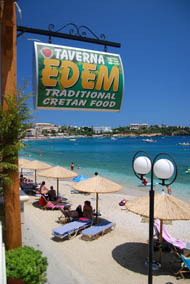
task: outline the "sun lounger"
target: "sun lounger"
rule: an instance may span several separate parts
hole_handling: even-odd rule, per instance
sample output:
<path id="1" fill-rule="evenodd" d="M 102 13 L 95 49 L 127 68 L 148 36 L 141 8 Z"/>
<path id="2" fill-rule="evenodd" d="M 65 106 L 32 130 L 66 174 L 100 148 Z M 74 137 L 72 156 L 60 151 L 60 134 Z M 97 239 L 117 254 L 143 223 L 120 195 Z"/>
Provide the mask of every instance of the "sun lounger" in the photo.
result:
<path id="1" fill-rule="evenodd" d="M 98 238 L 99 236 L 104 234 L 111 230 L 115 227 L 115 224 L 111 222 L 107 221 L 102 221 L 102 222 L 96 225 L 91 226 L 91 227 L 86 229 L 82 231 L 82 238 L 92 240 Z"/>
<path id="2" fill-rule="evenodd" d="M 41 205 L 39 206 L 43 208 L 41 209 L 49 209 L 54 210 L 63 208 L 61 209 L 67 209 L 72 205 L 68 204 L 54 204 L 50 201 L 49 201 L 42 195 L 41 195 L 39 203 Z"/>
<path id="3" fill-rule="evenodd" d="M 78 220 L 79 218 L 79 216 L 73 216 L 71 217 L 67 211 L 64 210 L 66 209 L 60 208 L 60 210 L 62 213 L 63 214 L 58 217 L 58 222 L 63 223 L 65 223 Z M 74 211 L 76 211 L 75 209 Z M 72 210 L 71 211 L 72 213 Z"/>
<path id="4" fill-rule="evenodd" d="M 34 194 L 35 189 L 36 191 L 37 185 L 38 184 L 32 183 L 27 183 L 29 184 L 20 185 L 21 190 L 22 190 L 27 194 Z"/>
<path id="5" fill-rule="evenodd" d="M 62 226 L 56 228 L 52 230 L 54 237 L 61 238 L 61 239 L 67 237 L 70 239 L 75 237 L 78 233 L 78 232 L 91 225 L 92 224 L 92 220 L 84 218 L 80 218 L 78 221 L 74 221 L 66 224 Z"/>
<path id="6" fill-rule="evenodd" d="M 190 243 L 188 242 L 186 242 L 176 239 L 170 235 L 168 231 L 166 229 L 164 225 L 162 227 L 162 237 L 165 242 L 169 245 L 173 246 L 173 247 L 181 250 L 186 249 L 190 250 Z M 155 232 L 159 240 L 160 226 L 160 220 L 156 219 L 154 222 L 154 226 Z"/>
<path id="7" fill-rule="evenodd" d="M 175 274 L 176 276 L 180 275 L 183 279 L 185 278 L 184 275 L 186 273 L 190 273 L 190 258 L 188 258 L 184 257 L 181 253 L 179 256 L 180 256 L 182 263 L 180 270 Z"/>
<path id="8" fill-rule="evenodd" d="M 64 209 L 65 208 L 65 204 L 58 204 L 54 205 L 52 202 L 48 201 L 46 205 L 45 204 L 44 209 L 52 209 L 53 210 L 63 208 Z"/>

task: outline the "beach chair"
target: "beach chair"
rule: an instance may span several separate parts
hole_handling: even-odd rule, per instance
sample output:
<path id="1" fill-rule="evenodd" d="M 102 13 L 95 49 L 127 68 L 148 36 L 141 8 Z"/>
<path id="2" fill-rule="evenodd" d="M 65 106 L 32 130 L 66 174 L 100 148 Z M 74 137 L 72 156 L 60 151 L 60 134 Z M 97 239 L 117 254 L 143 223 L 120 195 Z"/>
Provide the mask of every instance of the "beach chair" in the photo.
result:
<path id="1" fill-rule="evenodd" d="M 73 217 L 70 216 L 66 210 L 65 212 L 65 208 L 63 209 L 64 208 L 60 208 L 60 210 L 62 214 L 62 216 L 61 214 L 58 218 L 58 222 L 63 223 L 65 223 L 78 220 L 79 218 L 79 216 Z"/>
<path id="2" fill-rule="evenodd" d="M 89 226 L 92 224 L 92 220 L 84 218 L 79 218 L 79 220 L 68 223 L 62 226 L 56 228 L 52 230 L 54 237 L 62 239 L 66 237 L 68 237 L 70 239 L 74 238 L 80 231 Z"/>
<path id="3" fill-rule="evenodd" d="M 70 208 L 71 205 L 69 204 L 54 204 L 50 201 L 49 201 L 44 197 L 46 196 L 41 195 L 39 203 L 41 208 L 44 209 L 49 209 L 53 210 L 62 209 L 66 209 Z"/>
<path id="4" fill-rule="evenodd" d="M 179 254 L 180 257 L 182 262 L 180 270 L 174 275 L 178 276 L 180 275 L 183 279 L 185 279 L 184 274 L 189 273 L 190 273 L 190 258 L 187 258 L 185 257 L 181 254 Z"/>
<path id="5" fill-rule="evenodd" d="M 165 244 L 169 246 L 171 248 L 173 248 L 177 250 L 181 250 L 181 251 L 185 249 L 190 250 L 190 243 L 188 242 L 186 242 L 176 239 L 170 235 L 168 231 L 166 229 L 164 225 L 162 227 L 162 238 L 164 242 L 163 245 Z M 159 240 L 160 228 L 160 220 L 158 219 L 157 218 L 154 222 L 154 229 L 157 237 Z"/>
<path id="6" fill-rule="evenodd" d="M 20 185 L 21 190 L 22 190 L 27 194 L 33 194 L 31 195 L 35 194 L 35 191 L 37 187 L 37 184 L 33 183 L 27 183 L 29 184 Z"/>
<path id="7" fill-rule="evenodd" d="M 100 235 L 101 236 L 110 231 L 115 227 L 115 224 L 111 222 L 107 221 L 103 221 L 98 224 L 94 225 L 89 228 L 86 229 L 82 231 L 82 239 L 91 240 L 97 239 Z"/>
<path id="8" fill-rule="evenodd" d="M 51 201 L 46 202 L 48 203 L 42 208 L 47 209 L 49 209 L 54 210 L 62 208 L 63 210 L 65 208 L 65 204 L 58 204 L 54 205 Z"/>

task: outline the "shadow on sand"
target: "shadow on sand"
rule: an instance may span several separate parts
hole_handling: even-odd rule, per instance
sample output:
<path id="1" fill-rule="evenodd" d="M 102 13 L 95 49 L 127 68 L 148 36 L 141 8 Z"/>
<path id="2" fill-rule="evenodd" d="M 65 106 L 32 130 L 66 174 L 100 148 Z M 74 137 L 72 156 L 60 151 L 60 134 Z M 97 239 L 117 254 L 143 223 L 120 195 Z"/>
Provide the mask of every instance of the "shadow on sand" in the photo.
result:
<path id="1" fill-rule="evenodd" d="M 39 199 L 35 201 L 31 204 L 36 208 L 42 209 L 41 208 L 39 204 Z"/>
<path id="2" fill-rule="evenodd" d="M 129 243 L 125 243 L 118 246 L 112 251 L 112 255 L 115 261 L 119 264 L 125 268 L 134 272 L 139 273 L 144 275 L 148 275 L 148 267 L 145 263 L 146 259 L 148 255 L 148 244 L 143 243 L 139 243 L 131 242 Z M 155 270 L 153 271 L 153 275 L 173 275 L 174 277 L 174 273 L 178 271 L 180 267 L 180 264 L 175 254 L 167 252 L 163 252 L 162 257 L 162 265 L 160 269 L 159 270 Z M 157 262 L 159 258 L 159 255 L 157 251 L 154 254 L 154 258 Z"/>

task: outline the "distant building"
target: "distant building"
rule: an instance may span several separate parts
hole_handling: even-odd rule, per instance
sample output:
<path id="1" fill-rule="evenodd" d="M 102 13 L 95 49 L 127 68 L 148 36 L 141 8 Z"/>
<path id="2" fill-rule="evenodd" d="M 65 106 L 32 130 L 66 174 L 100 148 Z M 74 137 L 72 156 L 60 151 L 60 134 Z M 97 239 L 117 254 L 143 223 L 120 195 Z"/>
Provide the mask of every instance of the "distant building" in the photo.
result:
<path id="1" fill-rule="evenodd" d="M 162 124 L 158 127 L 163 128 L 168 128 L 168 125 Z"/>
<path id="2" fill-rule="evenodd" d="M 100 127 L 93 127 L 93 131 L 96 133 L 103 133 L 110 132 L 111 133 L 112 132 L 112 128 L 107 126 L 104 126 Z"/>
<path id="3" fill-rule="evenodd" d="M 41 128 L 54 127 L 55 125 L 51 123 L 33 123 L 32 126 L 34 128 Z"/>
<path id="4" fill-rule="evenodd" d="M 36 130 L 33 128 L 29 128 L 31 129 L 27 129 L 26 132 L 26 137 L 32 137 L 36 136 Z"/>
<path id="5" fill-rule="evenodd" d="M 44 130 L 51 132 L 52 130 L 56 132 L 58 132 L 59 129 L 60 128 L 51 123 L 35 123 L 31 125 L 33 126 L 32 127 L 35 131 L 35 136 L 37 136 L 41 135 Z"/>
<path id="6" fill-rule="evenodd" d="M 144 124 L 130 124 L 129 128 L 130 126 L 130 130 L 137 130 L 141 128 L 148 128 L 148 124 L 142 123 Z"/>
<path id="7" fill-rule="evenodd" d="M 69 125 L 71 126 L 68 127 L 75 129 L 80 129 L 80 127 L 76 126 Z"/>

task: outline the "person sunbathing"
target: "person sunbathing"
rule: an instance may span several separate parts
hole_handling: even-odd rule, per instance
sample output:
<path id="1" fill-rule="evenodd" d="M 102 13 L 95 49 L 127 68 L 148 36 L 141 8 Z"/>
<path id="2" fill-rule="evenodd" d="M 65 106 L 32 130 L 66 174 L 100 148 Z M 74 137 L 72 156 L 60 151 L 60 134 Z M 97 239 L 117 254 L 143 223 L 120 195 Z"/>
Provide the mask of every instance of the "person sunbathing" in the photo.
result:
<path id="1" fill-rule="evenodd" d="M 56 201 L 57 199 L 57 197 L 55 189 L 54 190 L 53 186 L 50 186 L 50 189 L 47 194 L 48 196 L 49 201 Z"/>
<path id="2" fill-rule="evenodd" d="M 23 176 L 22 174 L 20 177 L 20 186 L 22 190 L 35 190 L 37 186 L 33 181 L 24 177 Z"/>
<path id="3" fill-rule="evenodd" d="M 46 196 L 47 200 L 51 201 L 52 203 L 56 205 L 56 204 L 60 204 L 65 203 L 65 198 L 64 198 L 57 196 L 55 189 L 54 190 L 53 186 L 50 186 L 50 190 L 47 192 Z"/>
<path id="4" fill-rule="evenodd" d="M 69 208 L 64 210 L 65 211 L 61 210 L 66 217 L 69 217 L 70 220 L 77 219 L 84 216 L 83 215 L 83 214 L 81 205 L 77 206 L 76 210 L 70 210 Z"/>
<path id="5" fill-rule="evenodd" d="M 44 195 L 47 195 L 48 191 L 48 189 L 45 184 L 45 181 L 42 181 L 42 183 L 40 187 L 40 193 Z"/>
<path id="6" fill-rule="evenodd" d="M 90 201 L 86 201 L 84 202 L 83 213 L 83 217 L 89 219 L 93 219 L 93 209 L 91 205 Z"/>

